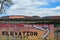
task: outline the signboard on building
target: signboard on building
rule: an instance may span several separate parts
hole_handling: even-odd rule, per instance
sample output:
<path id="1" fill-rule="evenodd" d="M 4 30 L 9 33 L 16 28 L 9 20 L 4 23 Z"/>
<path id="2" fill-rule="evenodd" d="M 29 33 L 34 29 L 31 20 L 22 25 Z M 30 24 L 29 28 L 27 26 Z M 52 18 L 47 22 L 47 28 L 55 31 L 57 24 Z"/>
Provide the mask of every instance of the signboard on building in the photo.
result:
<path id="1" fill-rule="evenodd" d="M 9 36 L 9 39 L 12 40 L 12 39 L 15 40 L 21 40 L 19 39 L 24 40 L 54 40 L 54 25 L 52 24 L 25 24 L 21 23 L 23 24 L 20 23 L 18 24 L 0 24 L 0 27 L 1 37 L 6 36 L 6 37 Z M 2 39 L 3 39 L 3 38 L 2 37 Z M 6 38 L 5 37 L 5 39 L 6 39 Z M 8 39 L 8 38 L 7 37 L 7 39 Z"/>

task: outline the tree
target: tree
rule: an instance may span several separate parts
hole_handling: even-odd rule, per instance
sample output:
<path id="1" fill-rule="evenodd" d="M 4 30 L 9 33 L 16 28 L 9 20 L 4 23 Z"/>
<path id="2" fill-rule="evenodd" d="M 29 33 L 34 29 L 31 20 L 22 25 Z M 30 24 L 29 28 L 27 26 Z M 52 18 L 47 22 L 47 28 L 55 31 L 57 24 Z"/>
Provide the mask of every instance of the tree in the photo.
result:
<path id="1" fill-rule="evenodd" d="M 5 11 L 5 6 L 11 6 L 9 5 L 13 4 L 11 0 L 0 0 L 0 14 L 3 14 L 6 10 Z"/>

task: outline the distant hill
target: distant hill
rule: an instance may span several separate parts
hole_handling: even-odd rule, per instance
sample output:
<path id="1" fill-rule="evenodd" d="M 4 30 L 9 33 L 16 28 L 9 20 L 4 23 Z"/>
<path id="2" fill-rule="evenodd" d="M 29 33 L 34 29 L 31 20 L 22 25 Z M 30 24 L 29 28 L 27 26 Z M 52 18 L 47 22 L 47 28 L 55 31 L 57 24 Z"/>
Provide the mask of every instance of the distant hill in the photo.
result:
<path id="1" fill-rule="evenodd" d="M 29 16 L 17 15 L 13 15 L 9 16 L 6 16 L 0 17 L 0 19 L 21 19 L 19 18 L 26 19 L 40 19 L 42 17 L 36 16 Z"/>
<path id="2" fill-rule="evenodd" d="M 6 16 L 0 17 L 0 19 L 21 19 L 19 18 L 26 19 L 60 19 L 60 16 L 47 16 L 43 17 L 35 16 L 29 16 L 17 15 L 13 15 L 9 16 Z"/>
<path id="3" fill-rule="evenodd" d="M 60 16 L 45 16 L 47 17 L 43 17 L 43 19 L 60 19 Z"/>

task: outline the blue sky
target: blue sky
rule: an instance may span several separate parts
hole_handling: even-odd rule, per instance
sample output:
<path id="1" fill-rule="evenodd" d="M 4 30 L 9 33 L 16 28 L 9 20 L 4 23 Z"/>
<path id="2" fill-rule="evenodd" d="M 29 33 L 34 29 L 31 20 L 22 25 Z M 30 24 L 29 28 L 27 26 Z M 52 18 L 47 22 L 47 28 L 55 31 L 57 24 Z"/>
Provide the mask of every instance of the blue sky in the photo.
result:
<path id="1" fill-rule="evenodd" d="M 47 16 L 60 16 L 60 0 L 12 0 L 12 1 L 14 4 L 7 8 L 6 9 L 6 14 L 1 14 L 0 16 L 4 16 L 13 15 L 20 15 L 33 16 L 42 16 L 40 17 Z"/>

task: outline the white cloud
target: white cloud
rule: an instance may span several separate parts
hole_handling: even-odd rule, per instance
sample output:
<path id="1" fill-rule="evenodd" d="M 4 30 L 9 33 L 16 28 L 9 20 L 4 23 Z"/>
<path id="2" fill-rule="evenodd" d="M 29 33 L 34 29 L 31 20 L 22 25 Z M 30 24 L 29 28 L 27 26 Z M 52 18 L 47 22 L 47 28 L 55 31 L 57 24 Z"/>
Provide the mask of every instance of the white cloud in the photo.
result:
<path id="1" fill-rule="evenodd" d="M 60 6 L 59 6 L 55 8 L 58 10 L 60 10 Z"/>
<path id="2" fill-rule="evenodd" d="M 51 0 L 51 2 L 60 2 L 60 0 Z"/>
<path id="3" fill-rule="evenodd" d="M 56 15 L 60 15 L 60 11 L 59 7 L 53 8 L 41 8 L 39 9 L 31 7 L 25 7 L 25 9 L 24 9 L 19 10 L 21 9 L 17 10 L 19 9 L 13 11 L 12 9 L 10 12 L 10 16 L 11 14 L 14 15 L 24 15 L 31 16 L 35 15 L 40 16 L 49 16 Z M 58 12 L 56 11 L 59 10 Z"/>
<path id="4" fill-rule="evenodd" d="M 60 15 L 60 6 L 59 6 L 55 8 L 37 8 L 38 6 L 42 6 L 49 5 L 48 1 L 46 0 L 41 1 L 43 0 L 13 0 L 14 4 L 14 5 L 11 6 L 9 10 L 7 10 L 7 14 L 10 15 L 24 15 L 31 16 L 35 15 L 40 16 L 45 16 L 56 15 Z M 57 11 L 58 11 L 58 12 L 57 13 Z"/>
<path id="5" fill-rule="evenodd" d="M 41 2 L 34 0 L 35 1 L 31 0 L 22 0 L 16 1 L 18 0 L 13 0 L 15 4 L 12 6 L 11 7 L 9 11 L 8 12 L 8 13 L 13 14 L 19 14 L 30 15 L 28 14 L 33 15 L 35 13 L 39 13 L 40 12 L 35 12 L 36 7 L 39 6 L 48 5 L 48 3 L 43 1 Z M 35 14 L 35 15 L 36 15 L 37 14 Z"/>

